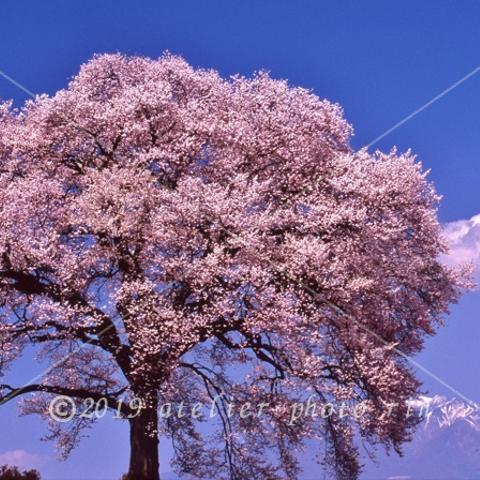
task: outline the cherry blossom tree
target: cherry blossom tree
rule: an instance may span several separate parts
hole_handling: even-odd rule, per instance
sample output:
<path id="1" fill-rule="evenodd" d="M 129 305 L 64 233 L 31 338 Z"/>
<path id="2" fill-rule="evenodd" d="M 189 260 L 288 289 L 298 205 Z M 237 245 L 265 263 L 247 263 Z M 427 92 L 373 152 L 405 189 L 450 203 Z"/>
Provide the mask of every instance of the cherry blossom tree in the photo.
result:
<path id="1" fill-rule="evenodd" d="M 159 479 L 159 437 L 172 439 L 175 467 L 179 472 L 203 479 L 295 479 L 299 472 L 297 454 L 309 440 L 318 440 L 319 459 L 339 478 L 355 478 L 361 469 L 357 438 L 400 451 L 417 422 L 406 414 L 406 404 L 421 388 L 405 357 L 421 350 L 424 337 L 434 333 L 448 307 L 460 295 L 462 276 L 437 261 L 444 248 L 436 213 L 438 197 L 412 153 L 354 151 L 349 144 L 352 132 L 339 106 L 261 72 L 252 78 L 223 79 L 214 71 L 191 68 L 183 59 L 167 54 L 156 60 L 118 55 L 95 56 L 65 88 L 53 96 L 41 95 L 17 111 L 7 102 L 0 107 L 0 373 L 33 345 L 48 372 L 27 386 L 2 384 L 0 394 L 3 403 L 20 396 L 23 413 L 38 413 L 49 422 L 49 438 L 56 439 L 62 455 L 67 455 L 96 418 L 85 415 L 86 399 L 102 402 L 130 425 L 131 455 L 128 478 L 138 480 Z M 313 399 L 325 404 L 362 408 L 362 415 L 298 415 L 292 422 L 291 409 Z M 73 398 L 78 413 L 68 422 L 57 422 L 49 414 L 50 401 L 58 394 Z M 212 401 L 214 415 L 166 415 L 162 406 Z M 246 404 L 264 406 L 262 414 L 231 413 L 231 408 Z M 394 403 L 399 407 L 388 414 L 386 406 Z"/>

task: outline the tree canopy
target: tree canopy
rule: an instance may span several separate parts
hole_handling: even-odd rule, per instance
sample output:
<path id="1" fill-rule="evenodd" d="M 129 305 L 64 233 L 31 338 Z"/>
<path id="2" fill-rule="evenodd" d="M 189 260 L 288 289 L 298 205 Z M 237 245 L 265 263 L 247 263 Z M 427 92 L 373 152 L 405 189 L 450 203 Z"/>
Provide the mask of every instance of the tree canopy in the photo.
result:
<path id="1" fill-rule="evenodd" d="M 0 370 L 3 374 L 28 344 L 38 346 L 40 356 L 53 366 L 40 381 L 27 386 L 2 384 L 0 388 L 3 402 L 24 394 L 22 410 L 44 416 L 65 455 L 77 444 L 84 427 L 95 421 L 78 415 L 69 422 L 56 422 L 47 414 L 52 395 L 71 395 L 81 412 L 86 398 L 107 399 L 108 407 L 128 418 L 133 410 L 127 401 L 139 396 L 145 403 L 140 415 L 130 419 L 132 451 L 129 475 L 138 480 L 158 478 L 158 436 L 172 439 L 177 470 L 203 478 L 258 479 L 295 479 L 298 469 L 295 453 L 307 440 L 320 438 L 319 453 L 338 478 L 354 478 L 361 468 L 355 438 L 398 450 L 411 434 L 417 420 L 406 415 L 406 401 L 418 394 L 419 383 L 404 357 L 422 350 L 424 336 L 434 333 L 450 303 L 458 298 L 461 281 L 458 274 L 440 263 L 437 256 L 445 251 L 436 214 L 438 197 L 412 153 L 354 151 L 350 145 L 352 130 L 339 106 L 261 72 L 252 77 L 223 79 L 214 71 L 191 68 L 183 59 L 167 54 L 157 60 L 119 55 L 99 55 L 87 63 L 65 89 L 52 96 L 41 95 L 17 111 L 7 102 L 0 107 Z M 220 395 L 217 437 L 211 439 L 192 416 L 161 417 L 157 408 L 163 403 L 210 401 Z M 305 416 L 289 422 L 290 407 L 313 396 L 320 402 L 362 407 L 362 416 Z M 225 415 L 225 404 L 269 403 L 262 416 Z M 386 404 L 398 404 L 394 414 L 386 415 Z"/>

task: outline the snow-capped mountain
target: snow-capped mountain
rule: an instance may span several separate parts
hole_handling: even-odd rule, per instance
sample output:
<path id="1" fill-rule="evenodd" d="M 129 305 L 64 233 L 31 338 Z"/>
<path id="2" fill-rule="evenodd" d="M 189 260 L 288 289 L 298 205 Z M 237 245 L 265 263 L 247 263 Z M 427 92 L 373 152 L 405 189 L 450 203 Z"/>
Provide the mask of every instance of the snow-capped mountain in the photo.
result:
<path id="1" fill-rule="evenodd" d="M 466 422 L 474 429 L 480 432 L 480 406 L 460 401 L 454 398 L 449 400 L 442 396 L 438 395 L 433 397 L 420 396 L 418 400 L 411 402 L 413 407 L 419 412 L 422 412 L 424 417 L 423 426 L 423 431 L 430 431 L 439 428 L 447 428 L 451 427 L 457 422 Z"/>
<path id="2" fill-rule="evenodd" d="M 455 399 L 447 399 L 441 396 L 428 397 L 423 396 L 411 403 L 415 410 L 424 419 L 419 426 L 412 442 L 404 447 L 405 457 L 379 455 L 375 466 L 371 463 L 366 465 L 362 480 L 380 479 L 399 480 L 480 480 L 480 407 Z"/>

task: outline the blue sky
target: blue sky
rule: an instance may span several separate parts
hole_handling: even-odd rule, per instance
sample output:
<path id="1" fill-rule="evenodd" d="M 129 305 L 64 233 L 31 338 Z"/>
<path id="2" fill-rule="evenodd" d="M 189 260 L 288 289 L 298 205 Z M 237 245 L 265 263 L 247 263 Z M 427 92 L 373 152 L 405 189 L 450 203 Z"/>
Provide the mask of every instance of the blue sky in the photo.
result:
<path id="1" fill-rule="evenodd" d="M 342 104 L 347 118 L 355 127 L 354 148 L 365 145 L 480 65 L 480 2 L 473 0 L 437 1 L 302 1 L 282 0 L 134 1 L 50 0 L 46 2 L 3 0 L 0 5 L 0 69 L 35 93 L 52 93 L 66 85 L 67 80 L 78 71 L 79 65 L 95 53 L 118 52 L 158 57 L 165 50 L 182 55 L 194 66 L 215 68 L 226 76 L 237 73 L 248 75 L 259 69 L 269 70 L 274 77 L 288 79 L 293 84 L 311 88 L 320 96 Z M 396 144 L 401 151 L 410 147 L 432 172 L 430 177 L 444 197 L 440 210 L 440 220 L 445 223 L 469 218 L 480 213 L 479 189 L 480 181 L 480 76 L 479 72 L 376 144 L 376 148 L 388 150 Z M 40 462 L 45 478 L 73 478 L 71 472 L 84 479 L 114 478 L 127 468 L 127 433 L 124 427 L 112 421 L 104 420 L 66 464 L 58 465 L 52 460 L 52 445 L 37 442 L 44 429 L 37 419 L 13 417 L 14 406 L 0 408 L 0 464 L 4 453 L 23 449 Z M 480 402 L 480 329 L 478 317 L 480 294 L 471 292 L 454 308 L 445 328 L 435 337 L 427 341 L 426 349 L 416 360 L 469 398 Z M 0 77 L 0 97 L 21 105 L 28 95 Z M 453 395 L 447 388 L 423 372 L 418 372 L 429 392 Z M 26 361 L 15 370 L 18 380 L 35 373 Z"/>

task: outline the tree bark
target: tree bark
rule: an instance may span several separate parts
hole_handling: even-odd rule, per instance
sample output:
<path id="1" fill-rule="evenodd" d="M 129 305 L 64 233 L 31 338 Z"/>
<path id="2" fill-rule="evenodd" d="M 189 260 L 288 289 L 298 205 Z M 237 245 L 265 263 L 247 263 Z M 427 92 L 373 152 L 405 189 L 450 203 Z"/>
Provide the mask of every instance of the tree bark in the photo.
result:
<path id="1" fill-rule="evenodd" d="M 140 415 L 129 420 L 130 424 L 130 445 L 131 449 L 129 470 L 127 476 L 127 480 L 160 480 L 159 471 L 159 451 L 158 418 L 157 405 L 150 405 L 141 411 Z"/>

